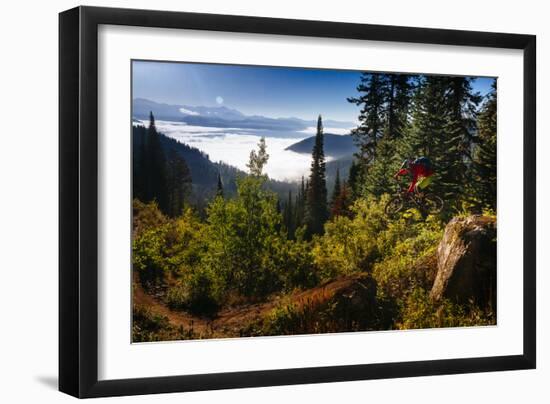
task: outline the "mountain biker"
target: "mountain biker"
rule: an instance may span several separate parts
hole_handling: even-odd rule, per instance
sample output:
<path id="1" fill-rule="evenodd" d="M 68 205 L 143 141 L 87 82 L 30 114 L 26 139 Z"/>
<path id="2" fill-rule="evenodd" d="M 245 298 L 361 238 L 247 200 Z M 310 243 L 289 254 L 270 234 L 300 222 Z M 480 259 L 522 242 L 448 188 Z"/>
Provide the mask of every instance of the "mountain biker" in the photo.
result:
<path id="1" fill-rule="evenodd" d="M 409 194 L 415 192 L 419 193 L 419 189 L 421 190 L 425 188 L 430 184 L 432 180 L 431 176 L 433 175 L 434 171 L 431 161 L 425 157 L 420 157 L 414 160 L 410 158 L 404 160 L 399 170 L 394 176 L 395 179 L 402 175 L 410 174 L 412 176 L 412 180 L 407 191 Z"/>

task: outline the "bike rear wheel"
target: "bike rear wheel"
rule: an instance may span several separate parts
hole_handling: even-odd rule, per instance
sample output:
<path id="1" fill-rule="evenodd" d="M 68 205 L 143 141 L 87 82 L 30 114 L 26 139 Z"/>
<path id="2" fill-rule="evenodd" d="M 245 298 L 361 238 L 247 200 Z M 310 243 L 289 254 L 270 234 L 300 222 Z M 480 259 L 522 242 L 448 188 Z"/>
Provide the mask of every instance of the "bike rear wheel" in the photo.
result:
<path id="1" fill-rule="evenodd" d="M 444 206 L 444 202 L 443 201 L 440 197 L 433 194 L 428 194 L 424 196 L 423 201 L 424 207 L 427 213 L 435 214 L 441 212 Z"/>
<path id="2" fill-rule="evenodd" d="M 404 203 L 402 197 L 396 195 L 391 198 L 388 202 L 385 207 L 385 211 L 386 215 L 393 215 L 397 213 L 403 209 Z"/>

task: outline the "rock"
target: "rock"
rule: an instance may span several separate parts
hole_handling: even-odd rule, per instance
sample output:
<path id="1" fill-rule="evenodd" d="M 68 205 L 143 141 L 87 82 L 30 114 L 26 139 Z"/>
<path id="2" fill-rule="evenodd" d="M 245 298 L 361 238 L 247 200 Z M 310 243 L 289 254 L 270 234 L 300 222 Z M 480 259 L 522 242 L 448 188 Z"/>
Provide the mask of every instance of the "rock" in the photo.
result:
<path id="1" fill-rule="evenodd" d="M 375 280 L 369 276 L 352 278 L 348 284 L 336 290 L 332 298 L 329 303 L 332 307 L 332 315 L 340 324 L 341 330 L 349 330 L 360 329 L 364 330 L 376 328 L 377 321 L 379 316 L 378 313 L 379 309 L 376 298 L 377 292 L 377 285 Z"/>
<path id="2" fill-rule="evenodd" d="M 482 308 L 490 308 L 496 313 L 496 220 L 490 217 L 478 215 L 454 218 L 447 224 L 444 234 L 437 251 L 437 274 L 430 295 L 433 300 L 437 301 L 446 298 L 461 304 L 472 302 Z"/>
<path id="3" fill-rule="evenodd" d="M 369 276 L 361 276 L 352 279 L 348 284 L 335 291 L 333 298 L 333 301 L 337 302 L 338 304 L 347 308 L 347 310 L 356 310 L 360 312 L 371 310 L 376 307 L 376 302 L 377 286 L 375 280 Z"/>
<path id="4" fill-rule="evenodd" d="M 308 329 L 307 332 L 327 332 L 375 329 L 379 318 L 379 305 L 376 300 L 377 290 L 377 282 L 368 274 L 358 274 L 351 276 L 345 276 L 335 279 L 315 288 L 310 289 L 293 296 L 292 301 L 296 308 L 303 314 L 301 316 L 319 324 L 313 329 Z"/>

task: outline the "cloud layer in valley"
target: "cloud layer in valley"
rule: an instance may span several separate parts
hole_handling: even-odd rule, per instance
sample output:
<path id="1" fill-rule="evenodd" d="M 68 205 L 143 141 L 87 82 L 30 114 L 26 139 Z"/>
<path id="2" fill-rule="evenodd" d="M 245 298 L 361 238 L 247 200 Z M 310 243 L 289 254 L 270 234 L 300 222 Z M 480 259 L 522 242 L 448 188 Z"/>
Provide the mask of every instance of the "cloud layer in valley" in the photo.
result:
<path id="1" fill-rule="evenodd" d="M 156 120 L 157 130 L 165 135 L 196 148 L 208 154 L 212 161 L 222 161 L 244 171 L 248 170 L 246 166 L 251 150 L 256 149 L 261 136 L 248 132 L 241 128 L 221 128 L 194 126 L 179 122 Z M 308 176 L 310 167 L 311 156 L 286 150 L 284 149 L 307 136 L 300 138 L 290 138 L 266 137 L 267 151 L 270 157 L 265 169 L 270 178 L 278 180 L 297 181 L 303 176 Z M 141 124 L 148 126 L 148 121 L 142 119 Z"/>

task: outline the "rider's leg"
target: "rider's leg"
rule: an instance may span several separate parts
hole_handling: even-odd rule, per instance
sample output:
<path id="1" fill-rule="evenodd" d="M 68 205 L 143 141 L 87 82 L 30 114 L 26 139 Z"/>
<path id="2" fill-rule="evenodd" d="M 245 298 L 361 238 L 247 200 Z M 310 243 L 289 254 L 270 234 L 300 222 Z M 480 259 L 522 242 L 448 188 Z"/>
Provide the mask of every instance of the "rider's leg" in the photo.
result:
<path id="1" fill-rule="evenodd" d="M 411 183 L 407 191 L 408 194 L 413 194 L 415 192 L 417 183 L 417 179 L 415 178 L 414 178 Z"/>
<path id="2" fill-rule="evenodd" d="M 416 192 L 418 196 L 422 197 L 424 196 L 424 192 L 423 192 L 432 181 L 431 175 L 427 177 L 421 177 L 417 183 L 416 186 Z"/>

